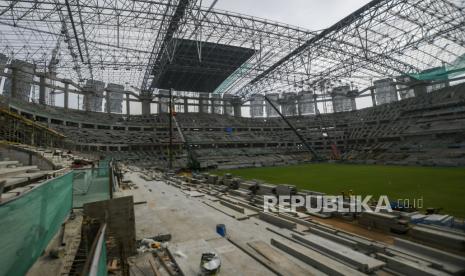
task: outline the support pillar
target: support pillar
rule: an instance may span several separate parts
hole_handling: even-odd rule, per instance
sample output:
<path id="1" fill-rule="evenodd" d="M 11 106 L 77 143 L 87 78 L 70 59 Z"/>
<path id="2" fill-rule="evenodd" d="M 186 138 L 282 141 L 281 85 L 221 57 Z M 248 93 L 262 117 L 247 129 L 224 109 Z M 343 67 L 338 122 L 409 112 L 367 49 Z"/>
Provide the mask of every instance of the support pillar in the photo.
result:
<path id="1" fill-rule="evenodd" d="M 128 93 L 126 93 L 126 113 L 129 117 L 130 113 L 130 94 Z"/>
<path id="2" fill-rule="evenodd" d="M 66 82 L 64 88 L 64 109 L 67 110 L 68 110 L 69 104 L 69 83 Z"/>
<path id="3" fill-rule="evenodd" d="M 145 116 L 149 116 L 151 113 L 151 98 L 147 98 L 146 96 L 141 98 L 142 106 L 142 115 Z"/>
<path id="4" fill-rule="evenodd" d="M 377 105 L 376 102 L 375 92 L 373 86 L 371 89 L 370 87 L 370 92 L 372 101 L 372 105 L 375 106 Z"/>
<path id="5" fill-rule="evenodd" d="M 162 105 L 162 99 L 159 95 L 158 97 L 157 108 L 157 113 L 159 114 L 163 113 L 162 110 L 163 110 Z"/>
<path id="6" fill-rule="evenodd" d="M 237 117 L 241 117 L 242 105 L 240 103 L 236 103 L 233 105 L 234 111 L 234 116 Z"/>
<path id="7" fill-rule="evenodd" d="M 426 82 L 418 82 L 414 87 L 414 91 L 415 97 L 419 97 L 427 94 Z"/>
<path id="8" fill-rule="evenodd" d="M 35 129 L 34 125 L 32 125 L 31 138 L 31 145 L 35 145 Z"/>
<path id="9" fill-rule="evenodd" d="M 88 97 L 86 94 L 84 97 L 84 110 L 86 111 L 90 111 L 90 103 L 88 99 Z M 87 100 L 86 98 L 87 96 Z"/>
<path id="10" fill-rule="evenodd" d="M 89 90 L 85 90 L 83 91 L 84 93 L 84 100 L 83 98 L 84 104 L 84 110 L 86 111 L 90 111 L 91 107 L 90 109 L 90 93 L 93 93 Z"/>
<path id="11" fill-rule="evenodd" d="M 186 96 L 184 99 L 184 113 L 188 113 L 188 99 Z"/>
<path id="12" fill-rule="evenodd" d="M 10 97 L 12 98 L 16 98 L 18 93 L 17 94 L 18 84 L 18 70 L 16 67 L 12 67 L 11 70 L 12 70 L 11 79 L 11 88 Z"/>
<path id="13" fill-rule="evenodd" d="M 106 107 L 106 111 L 107 113 L 111 113 L 110 95 L 111 92 L 107 91 L 106 92 L 105 98 L 106 102 L 105 103 Z"/>
<path id="14" fill-rule="evenodd" d="M 46 79 L 44 75 L 40 75 L 39 88 L 39 104 L 44 105 L 46 104 Z"/>
<path id="15" fill-rule="evenodd" d="M 230 104 L 231 104 L 233 109 L 234 117 L 241 117 L 242 101 L 239 97 L 233 97 L 232 99 L 231 97 Z"/>
<path id="16" fill-rule="evenodd" d="M 213 98 L 211 98 L 210 103 L 211 107 L 210 111 L 211 109 L 211 114 L 214 114 L 215 112 L 215 102 Z"/>
<path id="17" fill-rule="evenodd" d="M 203 113 L 204 109 L 204 102 L 202 98 L 203 97 L 199 97 L 198 105 L 198 109 L 199 113 Z"/>
<path id="18" fill-rule="evenodd" d="M 356 98 L 354 97 L 352 97 L 350 98 L 351 102 L 351 110 L 353 110 L 353 111 L 357 109 L 356 106 Z"/>
<path id="19" fill-rule="evenodd" d="M 315 114 L 319 114 L 318 103 L 317 98 L 317 94 L 314 94 L 313 97 L 313 101 L 315 112 Z"/>
<path id="20" fill-rule="evenodd" d="M 173 166 L 173 123 L 172 125 L 173 121 L 172 98 L 172 89 L 170 89 L 169 92 L 169 136 L 169 169 L 171 170 Z"/>

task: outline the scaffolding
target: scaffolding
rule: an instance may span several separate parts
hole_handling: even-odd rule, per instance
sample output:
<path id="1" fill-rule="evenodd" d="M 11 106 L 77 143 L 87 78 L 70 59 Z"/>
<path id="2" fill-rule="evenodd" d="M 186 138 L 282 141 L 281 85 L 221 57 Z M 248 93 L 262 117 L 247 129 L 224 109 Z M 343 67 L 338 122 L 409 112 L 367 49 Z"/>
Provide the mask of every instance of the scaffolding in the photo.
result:
<path id="1" fill-rule="evenodd" d="M 28 119 L 0 106 L 0 140 L 5 142 L 26 144 L 41 147 L 63 147 L 65 136 L 54 130 L 37 122 Z"/>

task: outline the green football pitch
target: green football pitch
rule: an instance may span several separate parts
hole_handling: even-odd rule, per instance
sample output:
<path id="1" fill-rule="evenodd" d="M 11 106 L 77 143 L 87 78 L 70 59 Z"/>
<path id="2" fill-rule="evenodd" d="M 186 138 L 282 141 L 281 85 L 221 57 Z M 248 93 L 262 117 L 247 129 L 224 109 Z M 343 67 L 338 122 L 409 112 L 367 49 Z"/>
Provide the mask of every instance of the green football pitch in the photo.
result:
<path id="1" fill-rule="evenodd" d="M 433 207 L 438 208 L 443 208 L 442 212 L 465 218 L 465 168 L 444 168 L 368 165 L 334 164 L 327 163 L 323 164 L 307 164 L 277 167 L 252 168 L 228 170 L 220 170 L 212 172 L 220 175 L 228 173 L 247 179 L 258 179 L 271 184 L 293 184 L 299 189 L 304 189 L 322 192 L 334 195 L 339 195 L 350 190 L 356 195 L 372 195 L 376 198 L 380 195 L 387 195 L 391 201 L 404 200 L 408 199 L 411 205 L 414 200 L 423 199 L 423 208 Z"/>

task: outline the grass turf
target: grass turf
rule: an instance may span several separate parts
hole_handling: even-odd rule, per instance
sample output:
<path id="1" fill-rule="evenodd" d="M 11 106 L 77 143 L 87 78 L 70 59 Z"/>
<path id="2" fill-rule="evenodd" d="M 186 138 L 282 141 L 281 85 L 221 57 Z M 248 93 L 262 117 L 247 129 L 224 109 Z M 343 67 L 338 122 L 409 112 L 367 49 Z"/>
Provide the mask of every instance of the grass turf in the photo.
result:
<path id="1" fill-rule="evenodd" d="M 372 195 L 376 197 L 380 195 L 387 195 L 391 201 L 399 199 L 409 199 L 411 203 L 413 199 L 423 198 L 423 207 L 443 208 L 443 213 L 448 213 L 465 219 L 465 168 L 459 168 L 408 167 L 404 166 L 364 165 L 335 164 L 324 163 L 326 164 L 307 164 L 277 167 L 252 168 L 214 171 L 213 173 L 221 175 L 228 173 L 247 179 L 259 179 L 272 184 L 293 184 L 299 189 L 305 189 L 323 192 L 335 195 L 340 195 L 342 191 L 347 192 L 351 189 L 355 195 Z"/>

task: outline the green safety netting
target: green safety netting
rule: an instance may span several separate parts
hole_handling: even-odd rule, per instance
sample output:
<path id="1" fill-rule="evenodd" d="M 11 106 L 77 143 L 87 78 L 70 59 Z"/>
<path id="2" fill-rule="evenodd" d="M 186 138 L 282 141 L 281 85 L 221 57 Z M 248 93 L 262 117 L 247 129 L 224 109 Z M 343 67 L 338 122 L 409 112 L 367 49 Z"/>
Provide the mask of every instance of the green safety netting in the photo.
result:
<path id="1" fill-rule="evenodd" d="M 100 254 L 98 266 L 98 270 L 97 275 L 100 276 L 104 276 L 108 275 L 107 265 L 106 242 L 102 242 L 102 248 Z"/>
<path id="2" fill-rule="evenodd" d="M 73 208 L 80 208 L 86 203 L 110 199 L 110 171 L 108 167 L 104 168 L 84 169 L 73 170 Z"/>
<path id="3" fill-rule="evenodd" d="M 99 161 L 99 168 L 108 168 L 110 164 L 111 160 L 111 158 L 106 158 L 104 159 Z"/>
<path id="4" fill-rule="evenodd" d="M 46 182 L 32 190 L 13 200 L 0 205 L 0 276 L 7 276 L 24 275 L 36 260 L 42 253 L 50 241 L 60 228 L 63 222 L 70 212 L 72 205 L 72 188 L 73 174 L 69 173 L 62 176 Z"/>
<path id="5" fill-rule="evenodd" d="M 450 64 L 440 67 L 433 68 L 429 70 L 426 70 L 420 73 L 416 74 L 409 74 L 409 76 L 415 79 L 419 80 L 423 80 L 436 81 L 443 80 L 452 79 L 458 76 L 465 74 L 465 54 L 456 59 Z"/>

